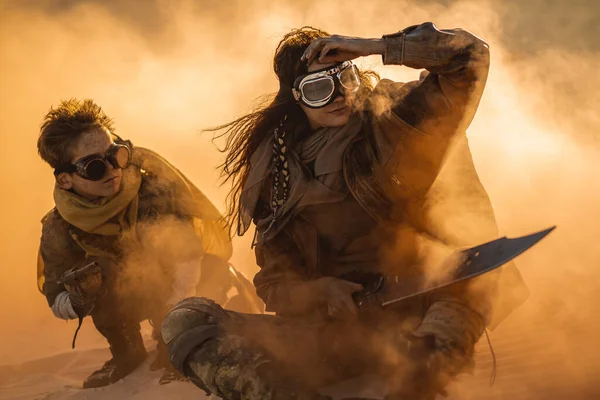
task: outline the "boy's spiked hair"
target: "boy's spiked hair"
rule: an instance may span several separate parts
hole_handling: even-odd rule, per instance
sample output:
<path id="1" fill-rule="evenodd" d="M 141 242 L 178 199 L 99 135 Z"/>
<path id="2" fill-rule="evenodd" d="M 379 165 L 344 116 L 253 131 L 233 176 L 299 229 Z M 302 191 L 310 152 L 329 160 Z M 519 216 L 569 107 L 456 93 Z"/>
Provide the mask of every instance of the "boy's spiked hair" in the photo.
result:
<path id="1" fill-rule="evenodd" d="M 48 163 L 53 169 L 61 165 L 70 163 L 72 157 L 71 152 L 73 146 L 82 133 L 95 129 L 107 129 L 112 135 L 114 131 L 113 122 L 93 100 L 86 99 L 82 101 L 73 98 L 61 102 L 57 108 L 53 108 L 47 113 L 41 126 L 40 133 L 37 144 L 38 152 L 42 159 Z"/>

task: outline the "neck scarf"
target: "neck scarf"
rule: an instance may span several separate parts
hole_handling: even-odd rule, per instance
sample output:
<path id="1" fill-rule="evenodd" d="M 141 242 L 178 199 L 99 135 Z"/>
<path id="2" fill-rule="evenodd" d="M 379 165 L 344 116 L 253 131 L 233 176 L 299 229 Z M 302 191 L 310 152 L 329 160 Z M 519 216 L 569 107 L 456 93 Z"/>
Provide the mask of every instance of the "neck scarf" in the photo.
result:
<path id="1" fill-rule="evenodd" d="M 134 227 L 137 220 L 138 204 L 138 192 L 141 185 L 141 173 L 138 167 L 132 164 L 124 170 L 120 190 L 115 196 L 94 201 L 87 199 L 72 192 L 60 188 L 56 185 L 54 191 L 54 198 L 57 209 L 61 216 L 70 224 L 86 232 L 106 236 L 117 235 Z"/>
<path id="2" fill-rule="evenodd" d="M 318 129 L 288 152 L 288 161 L 290 178 L 289 185 L 289 194 L 286 201 L 273 217 L 272 215 L 257 222 L 257 229 L 259 233 L 258 243 L 267 240 L 277 234 L 293 216 L 306 206 L 310 205 L 343 200 L 347 194 L 342 171 L 344 151 L 362 129 L 362 120 L 358 114 L 354 114 L 344 126 L 322 128 Z M 251 166 L 250 173 L 242 192 L 240 206 L 240 219 L 237 233 L 242 234 L 248 229 L 265 180 L 271 171 L 272 165 L 272 159 L 273 137 L 263 143 L 251 158 Z M 260 234 L 272 227 L 263 239 Z M 312 164 L 312 175 L 307 164 Z"/>

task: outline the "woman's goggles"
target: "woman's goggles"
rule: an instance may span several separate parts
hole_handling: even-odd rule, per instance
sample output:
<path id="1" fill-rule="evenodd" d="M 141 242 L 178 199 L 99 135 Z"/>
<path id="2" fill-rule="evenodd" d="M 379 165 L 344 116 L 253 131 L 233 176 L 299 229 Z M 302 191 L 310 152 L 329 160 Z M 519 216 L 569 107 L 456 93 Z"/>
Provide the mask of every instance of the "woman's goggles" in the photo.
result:
<path id="1" fill-rule="evenodd" d="M 107 174 L 109 167 L 109 163 L 116 169 L 122 169 L 127 167 L 131 160 L 131 145 L 129 141 L 111 144 L 104 157 L 97 155 L 92 155 L 84 157 L 72 164 L 68 164 L 60 166 L 54 170 L 55 177 L 62 173 L 75 173 L 86 180 L 95 181 L 102 180 Z"/>
<path id="2" fill-rule="evenodd" d="M 295 81 L 292 89 L 295 99 L 310 108 L 321 108 L 333 102 L 338 94 L 344 95 L 346 92 L 354 93 L 360 88 L 360 78 L 358 68 L 349 60 L 331 67 L 299 76 Z"/>

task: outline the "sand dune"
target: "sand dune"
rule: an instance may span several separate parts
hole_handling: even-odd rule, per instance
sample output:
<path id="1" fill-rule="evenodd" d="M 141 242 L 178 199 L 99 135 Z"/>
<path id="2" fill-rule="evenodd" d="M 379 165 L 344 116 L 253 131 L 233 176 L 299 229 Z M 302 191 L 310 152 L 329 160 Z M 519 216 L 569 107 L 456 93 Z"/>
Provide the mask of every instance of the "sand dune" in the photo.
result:
<path id="1" fill-rule="evenodd" d="M 476 375 L 463 377 L 452 389 L 452 399 L 600 399 L 600 351 L 598 347 L 598 291 L 600 256 L 598 225 L 600 218 L 600 120 L 599 73 L 600 55 L 598 14 L 600 2 L 545 0 L 516 1 L 434 0 L 254 1 L 248 2 L 83 0 L 76 2 L 52 0 L 0 0 L 0 109 L 0 178 L 3 194 L 0 199 L 0 219 L 4 228 L 0 235 L 0 399 L 204 399 L 203 393 L 188 382 L 158 386 L 159 372 L 149 372 L 147 363 L 121 382 L 103 389 L 80 390 L 81 381 L 108 358 L 105 342 L 86 320 L 75 351 L 68 349 L 75 323 L 56 320 L 35 285 L 35 270 L 41 218 L 52 206 L 53 175 L 35 152 L 40 120 L 50 106 L 70 97 L 93 98 L 116 120 L 118 132 L 138 145 L 155 149 L 170 160 L 222 208 L 229 185 L 218 187 L 216 167 L 223 159 L 202 130 L 242 115 L 255 97 L 278 89 L 270 65 L 277 42 L 287 30 L 308 24 L 341 34 L 376 37 L 418 22 L 433 21 L 441 28 L 462 27 L 486 38 L 493 52 L 491 73 L 479 111 L 468 132 L 477 169 L 494 205 L 503 234 L 521 235 L 552 225 L 559 225 L 555 234 L 517 261 L 532 294 L 531 299 L 491 335 L 499 362 L 495 387 L 489 388 L 491 361 L 485 343 L 480 344 Z M 250 246 L 251 234 L 236 240 L 233 263 L 251 277 L 258 270 Z M 416 78 L 416 71 L 393 67 L 382 68 L 379 57 L 359 61 L 362 67 L 378 70 L 384 77 L 402 81 Z"/>
<path id="2" fill-rule="evenodd" d="M 115 384 L 103 388 L 82 390 L 80 382 L 110 357 L 108 349 L 94 349 L 90 350 L 68 352 L 55 356 L 32 361 L 21 365 L 0 367 L 0 400 L 81 400 L 110 399 L 143 399 L 147 400 L 188 399 L 202 400 L 207 398 L 200 389 L 188 382 L 175 382 L 164 385 L 159 385 L 158 380 L 161 375 L 160 371 L 149 371 L 149 364 L 154 356 L 154 351 L 150 352 L 147 361 L 129 376 Z"/>
<path id="3" fill-rule="evenodd" d="M 578 351 L 577 362 L 587 370 L 587 374 L 574 376 L 569 373 L 569 360 L 564 359 L 560 362 L 552 364 L 540 362 L 542 354 L 560 360 L 560 354 L 551 350 L 552 332 L 548 331 L 542 336 L 543 327 L 536 326 L 517 335 L 514 329 L 520 319 L 514 318 L 501 328 L 499 337 L 492 333 L 498 364 L 496 384 L 490 388 L 489 381 L 492 364 L 491 354 L 484 339 L 477 345 L 476 368 L 473 375 L 461 375 L 459 380 L 449 387 L 450 396 L 446 400 L 561 399 L 567 398 L 580 400 L 598 398 L 600 390 L 595 378 L 599 372 L 600 360 L 592 353 Z M 205 396 L 201 390 L 189 382 L 175 382 L 164 385 L 158 385 L 160 371 L 149 371 L 149 364 L 155 357 L 154 345 L 151 340 L 145 340 L 149 355 L 146 362 L 126 378 L 105 388 L 82 390 L 81 385 L 82 380 L 109 358 L 109 350 L 104 348 L 68 351 L 54 356 L 31 361 L 18 365 L 0 367 L 0 400 L 58 400 L 143 399 L 147 400 L 192 399 L 199 400 L 216 398 Z M 381 399 L 384 390 L 375 377 L 364 377 L 360 379 L 345 382 L 323 389 L 324 393 L 340 400 L 351 396 L 355 398 L 361 395 L 370 399 Z"/>

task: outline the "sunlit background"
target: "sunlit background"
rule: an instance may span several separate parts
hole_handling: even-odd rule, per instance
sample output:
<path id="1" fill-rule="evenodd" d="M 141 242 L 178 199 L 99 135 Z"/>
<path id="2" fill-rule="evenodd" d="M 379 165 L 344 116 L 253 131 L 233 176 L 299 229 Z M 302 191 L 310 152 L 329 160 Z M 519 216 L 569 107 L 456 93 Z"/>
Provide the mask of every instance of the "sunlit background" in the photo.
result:
<path id="1" fill-rule="evenodd" d="M 226 122 L 252 109 L 255 98 L 279 88 L 272 70 L 274 48 L 284 33 L 293 28 L 309 24 L 334 33 L 376 38 L 416 23 L 433 21 L 441 28 L 463 27 L 490 43 L 492 63 L 488 84 L 478 113 L 467 134 L 478 171 L 492 199 L 503 235 L 517 236 L 555 224 L 559 229 L 517 261 L 532 293 L 530 300 L 491 335 L 498 358 L 498 378 L 493 390 L 486 387 L 491 367 L 487 346 L 479 346 L 480 367 L 475 377 L 454 389 L 459 398 L 587 398 L 600 392 L 594 378 L 600 375 L 600 352 L 597 339 L 600 266 L 600 113 L 600 4 L 595 1 L 530 0 L 526 1 L 344 0 L 265 1 L 93 0 L 69 1 L 49 0 L 0 1 L 0 224 L 0 365 L 15 364 L 68 351 L 76 323 L 56 320 L 36 287 L 35 267 L 42 217 L 52 206 L 53 174 L 35 153 L 39 126 L 50 106 L 70 97 L 93 98 L 115 121 L 118 133 L 138 145 L 157 150 L 190 177 L 222 210 L 228 187 L 220 187 L 216 167 L 223 158 L 203 129 Z M 379 57 L 370 57 L 358 63 L 395 80 L 416 80 L 419 72 L 401 67 L 382 67 Z M 257 270 L 247 237 L 235 240 L 234 264 L 251 277 Z M 87 320 L 80 334 L 78 349 L 103 346 L 102 338 Z"/>

